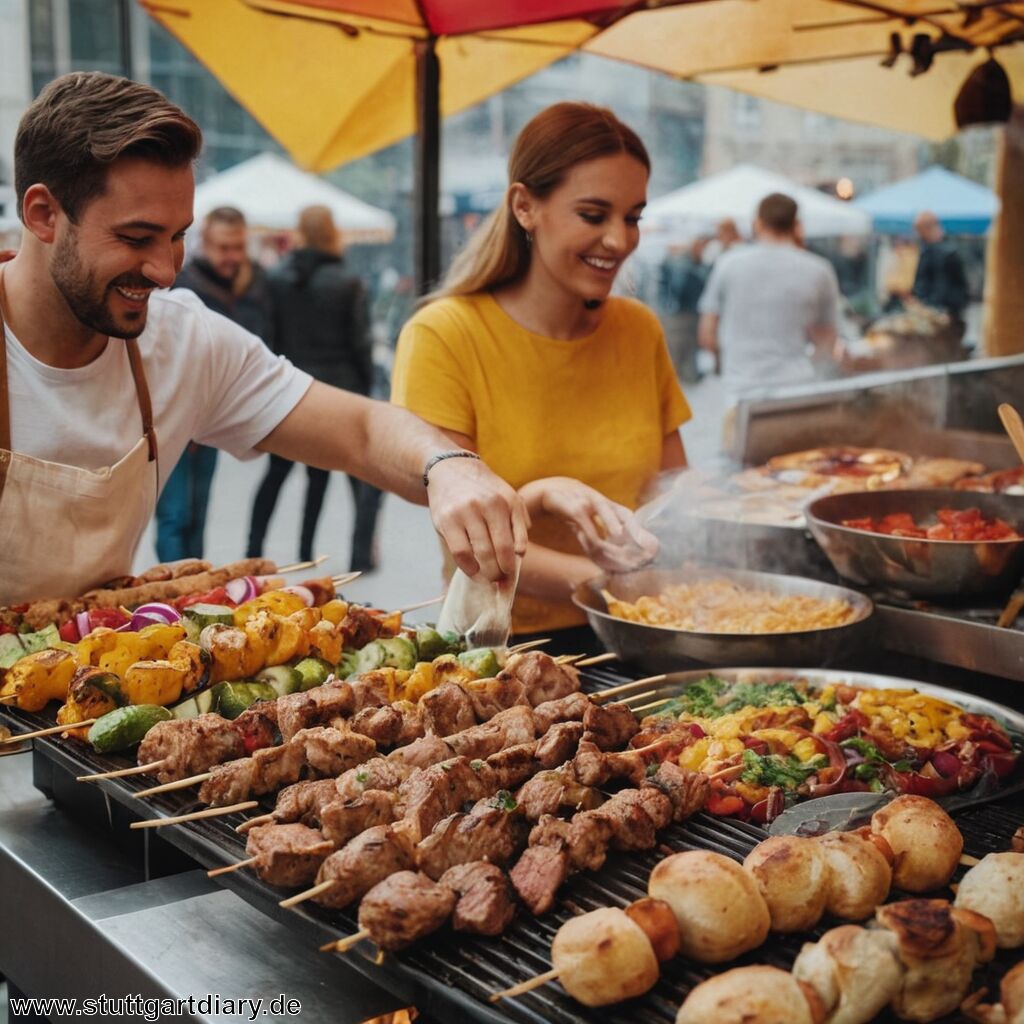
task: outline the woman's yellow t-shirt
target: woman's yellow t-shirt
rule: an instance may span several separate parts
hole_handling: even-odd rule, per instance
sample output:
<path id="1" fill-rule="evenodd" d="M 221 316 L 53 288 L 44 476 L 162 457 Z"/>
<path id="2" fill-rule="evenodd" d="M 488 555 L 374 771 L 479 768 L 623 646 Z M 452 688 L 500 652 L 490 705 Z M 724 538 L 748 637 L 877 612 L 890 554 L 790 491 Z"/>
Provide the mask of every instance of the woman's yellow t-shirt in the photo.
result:
<path id="1" fill-rule="evenodd" d="M 548 476 L 570 476 L 583 481 L 623 505 L 636 509 L 643 489 L 660 469 L 664 437 L 691 417 L 668 355 L 660 325 L 653 313 L 635 299 L 609 298 L 597 330 L 585 337 L 565 342 L 535 334 L 516 323 L 488 292 L 439 300 L 424 307 L 404 326 L 399 339 L 392 381 L 392 400 L 438 427 L 471 436 L 484 462 L 514 487 Z M 516 600 L 512 619 L 516 633 L 562 628 L 585 622 L 585 616 L 568 601 L 554 602 L 520 595 Z M 532 541 L 564 552 L 581 553 L 571 529 L 553 518 L 537 516 L 529 533 Z"/>

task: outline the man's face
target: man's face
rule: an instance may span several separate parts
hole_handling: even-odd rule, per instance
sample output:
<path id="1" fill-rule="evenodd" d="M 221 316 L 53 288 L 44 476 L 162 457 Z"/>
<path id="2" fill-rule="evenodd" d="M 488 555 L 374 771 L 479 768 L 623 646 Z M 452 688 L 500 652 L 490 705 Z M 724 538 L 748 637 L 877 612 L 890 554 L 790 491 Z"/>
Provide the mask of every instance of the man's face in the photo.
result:
<path id="1" fill-rule="evenodd" d="M 218 221 L 213 221 L 205 226 L 203 233 L 203 254 L 217 275 L 232 282 L 247 258 L 247 231 L 243 225 L 233 225 Z"/>
<path id="2" fill-rule="evenodd" d="M 145 327 L 151 290 L 171 286 L 183 262 L 185 231 L 192 219 L 194 180 L 191 166 L 168 168 L 134 156 L 116 161 L 108 171 L 105 193 L 82 208 L 76 225 L 60 210 L 48 268 L 54 282 L 77 320 L 98 334 L 124 338 L 138 337 Z"/>

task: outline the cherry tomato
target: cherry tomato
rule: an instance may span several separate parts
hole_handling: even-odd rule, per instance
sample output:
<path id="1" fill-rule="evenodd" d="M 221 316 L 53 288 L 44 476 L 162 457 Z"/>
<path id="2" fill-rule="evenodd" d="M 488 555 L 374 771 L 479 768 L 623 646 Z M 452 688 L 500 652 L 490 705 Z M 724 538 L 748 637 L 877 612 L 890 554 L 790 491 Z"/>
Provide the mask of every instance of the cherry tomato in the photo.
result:
<path id="1" fill-rule="evenodd" d="M 58 631 L 61 639 L 70 643 L 77 643 L 81 638 L 76 622 L 72 619 L 60 626 Z"/>

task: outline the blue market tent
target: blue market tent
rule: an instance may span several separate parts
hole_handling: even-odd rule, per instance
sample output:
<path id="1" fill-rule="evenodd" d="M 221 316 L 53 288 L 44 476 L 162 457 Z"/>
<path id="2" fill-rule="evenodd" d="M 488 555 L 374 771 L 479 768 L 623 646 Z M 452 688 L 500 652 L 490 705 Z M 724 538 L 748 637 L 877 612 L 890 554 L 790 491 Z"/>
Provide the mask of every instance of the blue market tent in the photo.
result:
<path id="1" fill-rule="evenodd" d="M 981 235 L 987 231 L 998 209 L 998 197 L 985 187 L 938 166 L 933 166 L 915 176 L 877 190 L 855 201 L 855 205 L 872 217 L 875 230 L 883 233 L 906 234 L 911 233 L 914 218 L 921 210 L 930 210 L 936 215 L 949 235 Z"/>

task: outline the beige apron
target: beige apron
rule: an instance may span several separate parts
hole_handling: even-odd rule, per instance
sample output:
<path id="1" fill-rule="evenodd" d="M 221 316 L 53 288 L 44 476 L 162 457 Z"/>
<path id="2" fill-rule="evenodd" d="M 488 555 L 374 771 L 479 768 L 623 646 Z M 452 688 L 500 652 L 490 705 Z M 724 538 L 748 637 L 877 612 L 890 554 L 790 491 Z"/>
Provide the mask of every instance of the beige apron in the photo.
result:
<path id="1" fill-rule="evenodd" d="M 111 579 L 130 573 L 135 550 L 154 511 L 158 487 L 157 440 L 153 425 L 152 408 L 137 340 L 125 340 L 142 420 L 143 438 L 115 465 L 92 470 L 46 461 L 12 451 L 3 306 L 0 301 L 0 605 L 10 605 L 48 597 L 76 596 Z M 0 267 L 0 300 L 4 298 L 3 271 Z"/>

